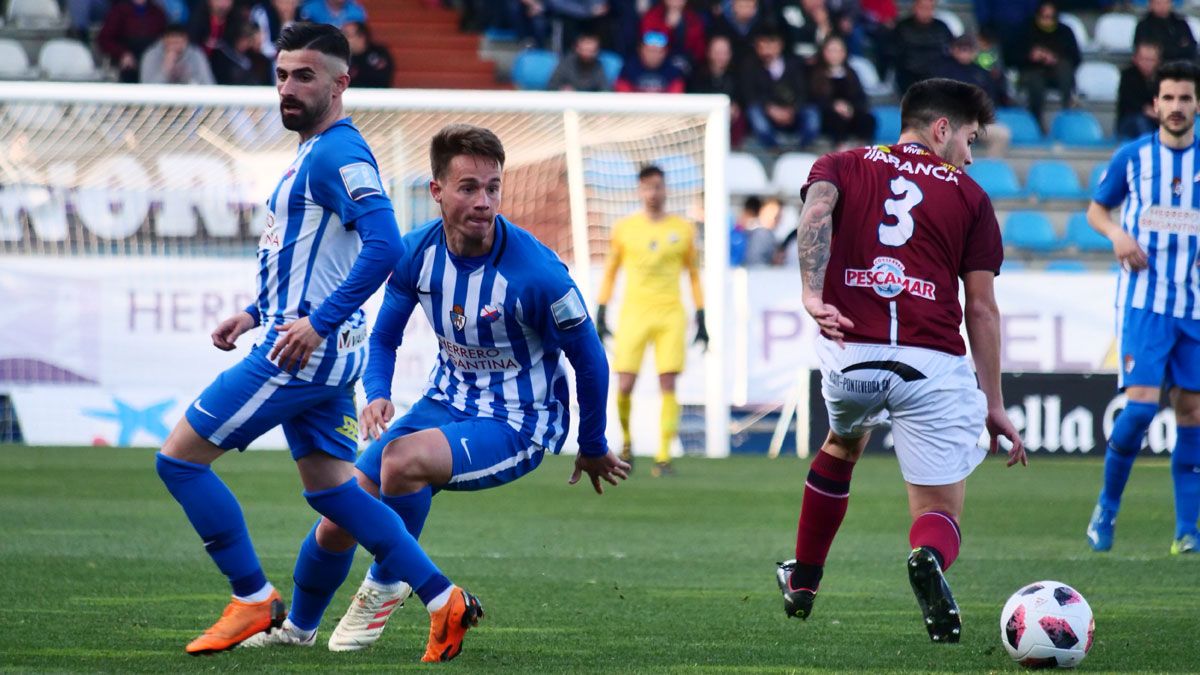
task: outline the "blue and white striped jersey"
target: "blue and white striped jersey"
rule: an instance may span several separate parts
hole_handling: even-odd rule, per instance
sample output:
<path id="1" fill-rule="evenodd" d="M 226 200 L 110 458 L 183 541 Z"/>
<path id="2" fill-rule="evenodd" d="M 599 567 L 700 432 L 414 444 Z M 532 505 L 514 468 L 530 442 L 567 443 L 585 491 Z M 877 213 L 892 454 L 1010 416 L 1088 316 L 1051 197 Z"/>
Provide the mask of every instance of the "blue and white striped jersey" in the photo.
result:
<path id="1" fill-rule="evenodd" d="M 439 351 L 425 395 L 471 415 L 501 419 L 535 443 L 555 452 L 560 450 L 570 427 L 568 389 L 563 363 L 562 346 L 580 338 L 596 339 L 580 292 L 557 255 L 525 231 L 497 215 L 495 243 L 489 255 L 466 259 L 448 252 L 441 218 L 418 228 L 404 238 L 405 251 L 387 284 L 384 302 L 370 338 L 372 355 L 364 380 L 368 400 L 389 397 L 395 362 L 394 354 L 412 311 L 419 303 L 438 337 Z"/>
<path id="2" fill-rule="evenodd" d="M 255 304 L 262 327 L 255 346 L 265 355 L 279 335 L 274 326 L 307 316 L 318 329 L 318 309 L 348 277 L 363 247 L 362 238 L 352 225 L 366 214 L 392 207 L 379 178 L 377 162 L 357 128 L 346 118 L 301 144 L 297 154 L 267 202 L 266 223 L 258 244 L 258 294 Z M 341 385 L 354 381 L 365 370 L 367 327 L 363 310 L 358 306 L 336 311 L 326 308 L 328 338 L 315 351 L 306 367 L 294 375 L 304 380 L 321 384 Z"/>
<path id="3" fill-rule="evenodd" d="M 1200 138 L 1188 148 L 1176 150 L 1163 145 L 1157 131 L 1126 144 L 1116 152 L 1093 197 L 1101 205 L 1112 208 L 1124 202 L 1120 223 L 1148 254 L 1148 267 L 1140 271 L 1121 271 L 1115 304 L 1120 308 L 1144 309 L 1174 317 L 1200 319 L 1200 268 L 1196 268 L 1200 239 Z"/>

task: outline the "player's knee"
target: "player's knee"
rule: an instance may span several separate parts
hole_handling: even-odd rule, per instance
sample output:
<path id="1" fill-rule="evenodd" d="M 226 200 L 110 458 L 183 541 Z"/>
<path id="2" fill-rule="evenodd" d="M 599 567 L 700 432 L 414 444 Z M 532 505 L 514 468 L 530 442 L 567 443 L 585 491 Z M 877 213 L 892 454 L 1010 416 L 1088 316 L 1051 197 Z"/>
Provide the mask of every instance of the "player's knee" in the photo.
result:
<path id="1" fill-rule="evenodd" d="M 388 488 L 397 484 L 410 484 L 426 479 L 428 473 L 427 448 L 419 439 L 407 436 L 392 440 L 384 449 L 381 462 L 381 486 L 385 494 L 391 494 Z"/>
<path id="2" fill-rule="evenodd" d="M 316 534 L 316 541 L 321 548 L 327 551 L 340 553 L 353 548 L 357 543 L 353 536 L 328 518 L 322 517 L 317 527 Z"/>
<path id="3" fill-rule="evenodd" d="M 1109 439 L 1109 446 L 1115 453 L 1125 455 L 1134 454 L 1140 451 L 1143 437 L 1151 424 L 1158 410 L 1157 402 L 1152 402 L 1130 400 L 1118 416 Z"/>
<path id="4" fill-rule="evenodd" d="M 166 453 L 165 450 L 156 454 L 156 470 L 161 480 L 169 486 L 194 476 L 209 469 L 209 467 L 175 458 Z"/>

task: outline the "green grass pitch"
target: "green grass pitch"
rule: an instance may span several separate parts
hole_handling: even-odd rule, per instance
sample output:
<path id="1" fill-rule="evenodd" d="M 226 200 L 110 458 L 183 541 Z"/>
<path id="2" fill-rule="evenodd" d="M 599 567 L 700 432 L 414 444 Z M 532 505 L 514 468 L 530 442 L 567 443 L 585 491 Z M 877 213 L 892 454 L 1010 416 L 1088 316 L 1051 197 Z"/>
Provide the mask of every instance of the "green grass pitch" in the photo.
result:
<path id="1" fill-rule="evenodd" d="M 1017 672 L 999 643 L 999 612 L 1008 595 L 1027 582 L 1050 578 L 1072 584 L 1084 594 L 1096 613 L 1096 645 L 1081 669 L 1091 672 L 1196 672 L 1200 559 L 1168 557 L 1173 521 L 1169 467 L 1163 459 L 1142 459 L 1134 469 L 1112 554 L 1089 552 L 1082 534 L 1098 488 L 1100 461 L 1036 457 L 1023 471 L 991 458 L 969 480 L 962 555 L 948 575 L 964 614 L 964 637 L 960 645 L 930 644 L 905 576 L 908 516 L 895 459 L 868 456 L 856 470 L 848 516 L 833 549 L 814 616 L 807 622 L 785 619 L 773 578 L 774 562 L 790 556 L 806 463 L 793 458 L 684 459 L 673 479 L 651 479 L 644 461 L 629 482 L 598 497 L 585 485 L 566 486 L 572 460 L 550 456 L 535 473 L 503 489 L 437 496 L 422 542 L 447 575 L 482 598 L 488 617 L 469 634 L 462 657 L 435 668 L 458 672 Z M 3 448 L 0 455 L 0 672 L 372 671 L 417 668 L 427 629 L 427 617 L 417 600 L 396 614 L 380 643 L 364 653 L 333 654 L 323 645 L 368 565 L 363 551 L 325 619 L 316 648 L 267 651 L 241 650 L 200 659 L 185 655 L 182 647 L 220 614 L 228 589 L 154 472 L 151 450 Z M 250 453 L 219 461 L 217 469 L 240 498 L 267 574 L 289 599 L 293 557 L 312 520 L 291 461 L 285 453 Z"/>

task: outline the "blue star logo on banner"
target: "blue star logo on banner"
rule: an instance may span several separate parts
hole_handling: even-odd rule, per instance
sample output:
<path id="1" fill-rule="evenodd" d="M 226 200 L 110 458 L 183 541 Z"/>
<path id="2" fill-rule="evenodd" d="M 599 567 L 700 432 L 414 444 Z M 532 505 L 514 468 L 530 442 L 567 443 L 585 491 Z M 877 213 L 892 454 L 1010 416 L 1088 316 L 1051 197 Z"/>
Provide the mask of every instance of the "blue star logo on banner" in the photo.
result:
<path id="1" fill-rule="evenodd" d="M 92 417 L 116 422 L 120 426 L 116 446 L 129 447 L 138 431 L 143 430 L 155 437 L 161 444 L 170 432 L 162 418 L 166 412 L 176 405 L 175 399 L 165 400 L 140 409 L 114 397 L 113 400 L 114 410 L 88 409 L 83 410 L 83 414 Z"/>

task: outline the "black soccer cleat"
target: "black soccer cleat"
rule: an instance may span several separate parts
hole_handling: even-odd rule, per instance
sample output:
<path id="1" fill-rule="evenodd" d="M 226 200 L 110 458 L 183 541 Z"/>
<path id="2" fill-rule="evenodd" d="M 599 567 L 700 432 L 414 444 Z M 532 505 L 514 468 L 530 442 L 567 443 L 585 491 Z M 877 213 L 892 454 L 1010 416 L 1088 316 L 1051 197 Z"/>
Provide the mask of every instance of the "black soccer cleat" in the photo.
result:
<path id="1" fill-rule="evenodd" d="M 907 561 L 910 582 L 923 616 L 924 622 L 932 641 L 936 643 L 958 643 L 961 635 L 961 618 L 958 606 L 945 579 L 939 562 L 931 549 L 924 547 L 920 547 L 912 550 Z"/>
<path id="2" fill-rule="evenodd" d="M 816 594 L 816 590 L 804 588 L 794 590 L 791 585 L 791 579 L 792 573 L 796 566 L 796 559 L 777 563 L 776 577 L 777 583 L 783 595 L 785 612 L 788 617 L 797 617 L 805 621 L 811 614 Z"/>

